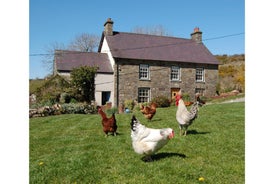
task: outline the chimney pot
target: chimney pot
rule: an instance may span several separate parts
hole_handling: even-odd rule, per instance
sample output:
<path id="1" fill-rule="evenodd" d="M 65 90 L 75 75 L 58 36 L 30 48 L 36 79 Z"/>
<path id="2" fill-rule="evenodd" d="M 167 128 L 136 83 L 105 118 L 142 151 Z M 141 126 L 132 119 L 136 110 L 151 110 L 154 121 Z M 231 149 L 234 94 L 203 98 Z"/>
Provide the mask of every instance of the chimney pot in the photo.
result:
<path id="1" fill-rule="evenodd" d="M 113 34 L 113 20 L 112 22 L 111 18 L 108 18 L 104 25 L 104 34 L 107 36 L 112 36 Z"/>
<path id="2" fill-rule="evenodd" d="M 199 28 L 200 27 L 195 27 L 193 33 L 191 33 L 191 39 L 197 42 L 198 43 L 202 43 L 202 33 Z"/>

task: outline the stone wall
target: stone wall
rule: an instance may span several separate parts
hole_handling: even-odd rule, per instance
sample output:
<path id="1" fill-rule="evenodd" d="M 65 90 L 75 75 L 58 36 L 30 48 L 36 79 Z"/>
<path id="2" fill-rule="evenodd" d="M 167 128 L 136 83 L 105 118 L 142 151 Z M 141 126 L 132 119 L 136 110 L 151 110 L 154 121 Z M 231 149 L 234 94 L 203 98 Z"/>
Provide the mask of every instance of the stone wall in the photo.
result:
<path id="1" fill-rule="evenodd" d="M 216 92 L 216 87 L 218 80 L 218 65 L 211 65 L 203 64 L 199 65 L 192 63 L 164 62 L 166 61 L 152 61 L 130 60 L 121 60 L 116 60 L 115 71 L 115 105 L 118 105 L 126 100 L 137 100 L 138 96 L 138 88 L 143 87 L 150 88 L 151 94 L 151 99 L 152 99 L 158 96 L 165 96 L 171 99 L 171 88 L 178 88 L 182 89 L 182 92 L 190 95 L 191 100 L 194 100 L 195 88 L 199 88 L 204 89 L 203 96 L 213 96 Z M 139 80 L 139 64 L 148 64 L 150 72 L 150 80 Z M 181 81 L 171 81 L 170 77 L 171 67 L 176 66 L 180 67 L 181 71 Z M 205 77 L 205 82 L 196 82 L 195 77 L 195 68 L 203 66 Z"/>

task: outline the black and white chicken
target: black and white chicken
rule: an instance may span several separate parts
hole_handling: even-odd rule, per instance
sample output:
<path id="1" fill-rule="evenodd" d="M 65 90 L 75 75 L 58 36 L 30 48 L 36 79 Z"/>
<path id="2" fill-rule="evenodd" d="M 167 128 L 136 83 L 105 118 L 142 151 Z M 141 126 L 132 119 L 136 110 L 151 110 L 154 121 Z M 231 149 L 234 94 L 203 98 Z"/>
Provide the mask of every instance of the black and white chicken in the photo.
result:
<path id="1" fill-rule="evenodd" d="M 198 107 L 198 106 L 202 106 L 204 103 L 200 101 L 200 100 L 199 96 L 198 96 L 190 109 L 190 111 L 188 111 L 184 102 L 182 99 L 181 89 L 176 95 L 175 97 L 176 101 L 176 105 L 178 106 L 176 114 L 176 119 L 178 122 L 180 130 L 180 135 L 185 135 L 186 137 L 188 127 L 190 126 L 197 117 L 199 108 Z M 181 131 L 184 130 L 184 132 Z"/>

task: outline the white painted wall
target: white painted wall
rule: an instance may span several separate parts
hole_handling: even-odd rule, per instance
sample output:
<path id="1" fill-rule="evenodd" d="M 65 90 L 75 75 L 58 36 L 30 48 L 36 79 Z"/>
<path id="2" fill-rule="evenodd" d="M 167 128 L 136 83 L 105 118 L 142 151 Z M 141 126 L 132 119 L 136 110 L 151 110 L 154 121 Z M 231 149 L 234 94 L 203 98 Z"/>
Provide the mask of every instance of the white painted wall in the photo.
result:
<path id="1" fill-rule="evenodd" d="M 102 102 L 102 91 L 110 91 L 111 93 L 110 99 L 109 102 L 112 102 L 112 106 L 114 106 L 114 78 L 113 74 L 97 74 L 95 80 L 95 97 L 97 105 L 104 105 L 106 104 L 101 104 Z"/>
<path id="2" fill-rule="evenodd" d="M 101 50 L 100 52 L 103 53 L 107 53 L 110 61 L 111 65 L 113 68 L 114 69 L 115 62 L 113 57 L 112 56 L 110 49 L 107 42 L 106 38 L 104 36 L 104 39 Z"/>
<path id="3" fill-rule="evenodd" d="M 105 91 L 110 91 L 111 93 L 110 99 L 109 102 L 112 102 L 112 106 L 114 106 L 114 78 L 113 74 L 97 74 L 95 78 L 95 98 L 97 105 L 104 105 L 106 104 L 102 104 L 102 92 Z M 69 78 L 70 78 L 70 73 L 66 72 L 59 72 L 58 74 L 64 77 Z"/>

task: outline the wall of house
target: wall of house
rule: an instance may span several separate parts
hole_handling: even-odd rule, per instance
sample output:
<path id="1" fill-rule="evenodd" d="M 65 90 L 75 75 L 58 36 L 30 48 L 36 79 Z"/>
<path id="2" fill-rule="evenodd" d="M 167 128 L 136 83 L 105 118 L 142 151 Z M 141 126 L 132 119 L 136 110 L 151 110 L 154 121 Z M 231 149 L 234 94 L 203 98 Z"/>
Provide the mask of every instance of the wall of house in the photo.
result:
<path id="1" fill-rule="evenodd" d="M 115 104 L 114 99 L 114 78 L 113 74 L 102 74 L 98 73 L 95 78 L 95 100 L 97 105 L 104 105 L 106 104 L 102 104 L 102 96 L 103 92 L 109 92 L 111 93 L 110 97 L 109 102 L 112 102 L 112 106 L 116 105 Z M 58 72 L 56 73 L 69 80 L 70 80 L 70 73 L 68 72 Z"/>
<path id="2" fill-rule="evenodd" d="M 97 74 L 95 78 L 95 98 L 97 105 L 104 105 L 106 104 L 102 104 L 102 96 L 103 92 L 111 92 L 111 93 L 110 97 L 109 102 L 112 102 L 112 106 L 114 106 L 115 105 L 114 100 L 114 78 L 113 74 Z"/>
<path id="3" fill-rule="evenodd" d="M 103 43 L 101 49 L 101 51 L 99 52 L 103 53 L 107 53 L 109 58 L 109 60 L 111 64 L 112 67 L 114 67 L 115 63 L 114 58 L 113 58 L 109 47 L 107 41 L 105 37 L 104 38 Z"/>
<path id="4" fill-rule="evenodd" d="M 171 99 L 171 88 L 181 88 L 183 93 L 188 93 L 193 101 L 194 100 L 195 88 L 200 88 L 204 89 L 203 96 L 213 96 L 216 92 L 216 87 L 218 80 L 218 65 L 210 65 L 204 64 L 202 65 L 190 63 L 184 63 L 157 61 L 150 61 L 128 60 L 116 60 L 115 75 L 115 99 L 119 98 L 119 102 L 115 101 L 116 105 L 122 103 L 126 100 L 138 100 L 138 87 L 146 87 L 150 88 L 151 94 L 151 99 L 158 96 L 165 96 Z M 150 80 L 139 80 L 139 64 L 149 64 L 150 74 Z M 171 81 L 170 77 L 171 71 L 171 66 L 176 66 L 180 67 L 181 71 L 181 81 Z M 195 67 L 203 67 L 205 71 L 204 73 L 205 77 L 205 82 L 196 82 L 195 77 Z"/>

